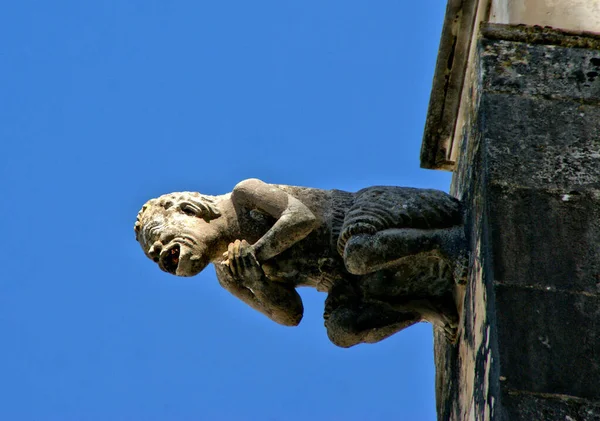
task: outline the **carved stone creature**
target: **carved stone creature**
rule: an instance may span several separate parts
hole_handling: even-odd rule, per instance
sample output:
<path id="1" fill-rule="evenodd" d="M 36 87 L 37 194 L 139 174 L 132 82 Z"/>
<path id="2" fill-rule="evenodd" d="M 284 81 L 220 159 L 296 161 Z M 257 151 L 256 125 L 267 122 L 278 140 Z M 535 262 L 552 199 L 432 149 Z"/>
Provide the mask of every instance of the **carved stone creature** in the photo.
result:
<path id="1" fill-rule="evenodd" d="M 194 276 L 212 262 L 221 285 L 237 297 L 279 324 L 295 327 L 303 317 L 303 305 L 295 287 L 309 286 L 328 293 L 324 315 L 328 336 L 334 344 L 343 347 L 377 342 L 417 322 L 426 320 L 444 329 L 449 340 L 454 340 L 458 318 L 454 297 L 456 274 L 465 255 L 463 213 L 459 201 L 440 191 L 400 187 L 369 187 L 354 193 L 264 183 L 257 179 L 248 179 L 237 184 L 232 192 L 221 196 L 208 196 L 192 192 L 171 193 L 146 202 L 139 214 L 135 226 L 136 237 L 148 257 L 157 263 L 162 270 L 180 276 Z"/>

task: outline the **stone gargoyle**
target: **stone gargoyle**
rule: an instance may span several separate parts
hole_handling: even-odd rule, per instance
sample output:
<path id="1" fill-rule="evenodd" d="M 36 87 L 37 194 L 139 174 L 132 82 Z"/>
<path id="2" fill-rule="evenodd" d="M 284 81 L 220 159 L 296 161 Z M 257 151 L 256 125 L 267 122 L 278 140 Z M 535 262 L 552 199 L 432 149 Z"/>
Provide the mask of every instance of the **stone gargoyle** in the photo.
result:
<path id="1" fill-rule="evenodd" d="M 298 325 L 303 315 L 303 304 L 295 288 L 308 285 L 329 294 L 325 302 L 324 320 L 329 338 L 336 345 L 346 348 L 360 343 L 375 343 L 419 321 L 428 321 L 442 329 L 451 342 L 455 339 L 458 315 L 455 303 L 455 289 L 466 254 L 462 207 L 458 200 L 438 190 L 380 186 L 366 188 L 355 193 L 265 183 L 257 179 L 248 179 L 237 184 L 231 193 L 218 196 L 208 196 L 193 192 L 172 193 L 148 201 L 139 213 L 135 225 L 136 238 L 147 256 L 166 272 L 180 276 L 195 276 L 210 263 L 214 264 L 219 283 L 232 294 L 277 323 L 288 326 Z"/>

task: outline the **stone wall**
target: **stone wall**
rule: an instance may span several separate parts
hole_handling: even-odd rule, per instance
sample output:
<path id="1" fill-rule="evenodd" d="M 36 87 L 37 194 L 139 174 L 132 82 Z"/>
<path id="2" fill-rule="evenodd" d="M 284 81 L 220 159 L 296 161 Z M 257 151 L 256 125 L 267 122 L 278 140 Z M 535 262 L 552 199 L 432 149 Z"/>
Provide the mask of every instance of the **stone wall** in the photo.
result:
<path id="1" fill-rule="evenodd" d="M 439 420 L 600 420 L 600 37 L 592 34 L 568 34 L 546 28 L 487 24 L 482 27 L 469 90 L 470 111 L 465 126 L 452 188 L 453 193 L 468 205 L 467 232 L 471 248 L 470 273 L 467 285 L 461 288 L 459 302 L 464 308 L 459 340 L 455 346 L 449 345 L 436 333 L 437 396 Z"/>

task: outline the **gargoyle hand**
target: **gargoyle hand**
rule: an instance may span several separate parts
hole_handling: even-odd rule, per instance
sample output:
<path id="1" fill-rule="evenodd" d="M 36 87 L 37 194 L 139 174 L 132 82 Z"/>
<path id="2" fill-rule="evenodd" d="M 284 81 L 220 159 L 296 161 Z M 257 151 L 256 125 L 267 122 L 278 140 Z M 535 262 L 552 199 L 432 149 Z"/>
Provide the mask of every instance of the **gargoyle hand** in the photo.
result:
<path id="1" fill-rule="evenodd" d="M 251 289 L 257 287 L 263 279 L 264 274 L 260 264 L 257 260 L 254 253 L 254 247 L 245 240 L 238 240 L 229 244 L 227 253 L 226 254 L 227 260 L 225 263 L 229 273 L 235 279 L 243 286 Z"/>

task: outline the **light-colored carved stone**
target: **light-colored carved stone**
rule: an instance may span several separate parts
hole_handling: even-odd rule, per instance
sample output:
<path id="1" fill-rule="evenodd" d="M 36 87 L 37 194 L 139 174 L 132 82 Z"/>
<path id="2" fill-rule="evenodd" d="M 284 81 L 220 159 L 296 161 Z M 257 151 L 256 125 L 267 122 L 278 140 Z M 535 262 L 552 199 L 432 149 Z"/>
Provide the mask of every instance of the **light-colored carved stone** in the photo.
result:
<path id="1" fill-rule="evenodd" d="M 293 326 L 300 322 L 304 310 L 295 287 L 309 286 L 328 293 L 324 315 L 329 337 L 337 345 L 346 347 L 361 343 L 377 342 L 419 321 L 426 320 L 444 330 L 447 337 L 453 341 L 458 317 L 455 304 L 455 287 L 461 276 L 465 257 L 462 207 L 457 200 L 440 191 L 397 187 L 370 187 L 356 193 L 268 184 L 256 179 L 240 182 L 229 195 L 207 196 L 191 192 L 173 193 L 148 201 L 139 213 L 135 226 L 136 237 L 148 257 L 164 271 L 180 276 L 194 276 L 210 263 L 214 263 L 220 284 L 240 299 L 278 323 Z"/>
<path id="2" fill-rule="evenodd" d="M 521 24 L 553 27 L 559 29 L 600 32 L 600 2 L 593 0 L 492 0 L 489 22 L 507 24 Z"/>

